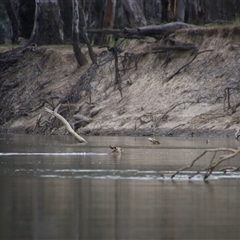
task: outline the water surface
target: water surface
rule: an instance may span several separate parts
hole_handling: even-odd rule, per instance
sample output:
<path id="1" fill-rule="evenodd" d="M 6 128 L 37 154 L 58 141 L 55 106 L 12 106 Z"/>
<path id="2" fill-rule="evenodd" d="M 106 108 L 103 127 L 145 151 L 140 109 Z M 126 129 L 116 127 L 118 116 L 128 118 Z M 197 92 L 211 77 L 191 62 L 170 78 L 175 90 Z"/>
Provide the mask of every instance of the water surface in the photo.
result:
<path id="1" fill-rule="evenodd" d="M 237 147 L 240 143 L 230 138 L 212 138 L 207 144 L 205 138 L 158 138 L 162 144 L 156 146 L 150 144 L 146 137 L 88 137 L 89 144 L 79 144 L 70 136 L 40 136 L 18 135 L 0 135 L 0 225 L 0 239 L 240 239 L 239 225 L 240 215 L 240 179 L 238 173 L 224 175 L 220 172 L 215 172 L 209 180 L 204 182 L 201 174 L 188 181 L 188 171 L 171 181 L 170 175 L 172 171 L 186 165 L 206 148 L 221 147 Z M 114 156 L 110 154 L 109 144 L 122 147 L 125 151 L 122 156 Z M 201 168 L 209 160 L 210 154 L 197 164 L 195 169 Z M 236 157 L 225 164 L 237 164 L 240 157 Z"/>

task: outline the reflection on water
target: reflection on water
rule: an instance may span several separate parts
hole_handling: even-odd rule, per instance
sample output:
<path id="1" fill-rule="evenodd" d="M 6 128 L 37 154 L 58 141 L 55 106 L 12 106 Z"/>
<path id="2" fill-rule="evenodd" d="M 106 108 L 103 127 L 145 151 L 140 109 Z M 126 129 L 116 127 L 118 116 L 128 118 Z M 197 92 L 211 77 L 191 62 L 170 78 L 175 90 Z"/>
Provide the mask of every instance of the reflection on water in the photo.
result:
<path id="1" fill-rule="evenodd" d="M 85 145 L 76 144 L 72 137 L 60 137 L 9 135 L 0 137 L 0 205 L 0 239 L 240 239 L 239 223 L 240 217 L 240 181 L 238 173 L 224 177 L 220 172 L 215 172 L 214 176 L 207 182 L 202 181 L 202 175 L 197 176 L 191 181 L 187 180 L 187 172 L 172 181 L 169 177 L 172 171 L 187 164 L 207 147 L 236 147 L 239 143 L 232 139 L 210 139 L 208 146 L 205 139 L 159 138 L 162 145 L 152 146 L 145 137 L 89 137 L 89 144 Z M 110 155 L 109 144 L 120 146 L 124 148 L 125 154 L 120 157 Z M 207 161 L 207 157 L 195 166 L 201 168 Z M 238 161 L 237 157 L 229 163 Z"/>

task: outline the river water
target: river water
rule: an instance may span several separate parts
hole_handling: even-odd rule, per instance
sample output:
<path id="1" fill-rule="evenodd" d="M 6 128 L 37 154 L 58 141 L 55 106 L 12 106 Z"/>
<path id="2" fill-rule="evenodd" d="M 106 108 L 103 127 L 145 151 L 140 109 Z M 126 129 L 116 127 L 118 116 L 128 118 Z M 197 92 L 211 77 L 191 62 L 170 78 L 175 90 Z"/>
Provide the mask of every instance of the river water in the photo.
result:
<path id="1" fill-rule="evenodd" d="M 205 138 L 158 138 L 162 144 L 154 146 L 144 137 L 87 137 L 89 144 L 79 144 L 70 136 L 0 135 L 0 239 L 92 239 L 219 239 L 240 239 L 240 177 L 239 173 L 225 175 L 217 170 L 206 182 L 201 174 L 188 181 L 190 170 L 185 172 L 171 180 L 170 176 L 173 171 L 188 164 L 206 148 L 227 147 L 237 148 L 240 143 L 232 138 L 211 138 L 207 143 Z M 110 144 L 122 147 L 125 153 L 120 156 L 111 155 Z M 211 159 L 211 153 L 196 164 L 195 169 L 199 169 Z M 239 156 L 225 164 L 238 164 Z"/>

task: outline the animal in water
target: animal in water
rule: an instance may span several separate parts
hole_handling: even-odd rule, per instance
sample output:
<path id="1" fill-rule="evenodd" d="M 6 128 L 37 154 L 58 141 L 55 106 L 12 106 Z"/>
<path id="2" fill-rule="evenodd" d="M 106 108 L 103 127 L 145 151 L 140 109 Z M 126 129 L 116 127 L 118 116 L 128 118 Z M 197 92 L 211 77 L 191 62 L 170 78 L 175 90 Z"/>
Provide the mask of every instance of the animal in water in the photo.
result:
<path id="1" fill-rule="evenodd" d="M 110 153 L 115 154 L 120 154 L 124 152 L 124 150 L 122 148 L 110 145 L 109 146 L 112 150 L 112 152 Z"/>
<path id="2" fill-rule="evenodd" d="M 148 138 L 148 140 L 152 143 L 156 145 L 161 143 L 157 140 L 153 138 Z"/>

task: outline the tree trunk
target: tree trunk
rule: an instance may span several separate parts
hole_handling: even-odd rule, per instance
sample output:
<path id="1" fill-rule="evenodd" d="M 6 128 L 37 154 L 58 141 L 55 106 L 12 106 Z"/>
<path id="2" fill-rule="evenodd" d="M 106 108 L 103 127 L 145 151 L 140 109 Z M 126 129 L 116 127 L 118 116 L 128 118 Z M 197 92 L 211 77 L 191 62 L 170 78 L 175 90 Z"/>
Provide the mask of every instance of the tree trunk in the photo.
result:
<path id="1" fill-rule="evenodd" d="M 63 43 L 64 36 L 63 35 L 63 26 L 62 19 L 60 13 L 60 7 L 58 1 L 59 0 L 37 0 L 35 1 L 39 1 L 39 5 L 40 9 L 38 18 L 39 22 L 39 25 L 37 41 L 38 44 L 58 44 Z"/>
<path id="2" fill-rule="evenodd" d="M 86 65 L 87 61 L 84 55 L 83 55 L 79 46 L 79 8 L 78 1 L 76 0 L 72 0 L 72 9 L 73 13 L 72 26 L 73 33 L 72 34 L 72 42 L 74 54 L 77 61 L 80 66 Z"/>
<path id="3" fill-rule="evenodd" d="M 129 23 L 129 27 L 133 28 L 136 27 L 144 26 L 148 23 L 147 22 L 145 18 L 144 14 L 142 10 L 136 1 L 137 0 L 121 0 L 121 3 L 125 13 L 127 19 Z"/>
<path id="4" fill-rule="evenodd" d="M 36 39 L 37 44 L 57 44 L 63 42 L 63 33 L 62 20 L 60 14 L 60 10 L 58 0 L 6 0 L 6 6 L 7 12 L 12 24 L 12 32 L 13 30 L 12 41 L 16 43 L 18 38 L 21 37 L 28 39 L 34 35 Z M 34 12 L 36 15 L 36 6 L 38 6 L 38 16 L 34 18 Z M 34 30 L 34 34 L 32 33 Z"/>
<path id="5" fill-rule="evenodd" d="M 29 39 L 31 35 L 34 23 L 34 21 L 35 5 L 36 5 L 34 0 L 27 0 L 29 1 L 23 0 L 19 0 L 19 11 L 18 15 L 19 17 L 20 37 L 22 37 L 26 39 Z"/>
<path id="6" fill-rule="evenodd" d="M 39 25 L 39 17 L 40 7 L 39 0 L 35 0 L 35 11 L 34 20 L 34 24 L 31 35 L 30 40 L 28 44 L 35 43 L 37 42 L 38 33 Z"/>
<path id="7" fill-rule="evenodd" d="M 197 0 L 187 0 L 185 4 L 185 22 L 192 23 L 190 24 L 195 24 L 199 23 L 200 13 L 202 9 L 200 3 L 201 5 L 201 1 Z"/>
<path id="8" fill-rule="evenodd" d="M 8 0 L 6 0 L 5 5 L 9 19 L 10 19 L 12 27 L 12 39 L 11 37 L 12 43 L 16 43 L 20 35 L 19 28 L 18 14 L 19 8 L 19 4 L 18 0 L 14 1 Z"/>
<path id="9" fill-rule="evenodd" d="M 81 1 L 79 4 L 80 18 L 80 26 L 79 24 L 80 30 L 80 34 L 82 37 L 84 41 L 87 45 L 89 53 L 89 55 L 93 63 L 97 62 L 96 61 L 95 54 L 94 54 L 92 46 L 86 33 L 86 23 L 84 11 L 84 5 Z"/>
<path id="10" fill-rule="evenodd" d="M 185 20 L 185 13 L 186 7 L 185 0 L 178 0 L 177 3 L 177 21 L 184 22 Z"/>
<path id="11" fill-rule="evenodd" d="M 168 0 L 161 0 L 162 12 L 162 22 L 168 22 L 169 18 L 168 13 L 168 9 L 169 5 L 168 7 L 169 3 Z"/>
<path id="12" fill-rule="evenodd" d="M 105 4 L 104 13 L 103 17 L 102 28 L 107 29 L 113 29 L 114 25 L 115 16 L 116 0 L 105 0 Z M 109 41 L 111 37 L 111 35 L 102 35 L 101 38 L 101 44 L 107 44 Z"/>
<path id="13" fill-rule="evenodd" d="M 143 11 L 145 16 L 147 20 L 150 24 L 160 24 L 162 21 L 162 5 L 161 0 L 150 0 L 152 1 L 146 0 L 142 0 L 143 2 Z"/>
<path id="14" fill-rule="evenodd" d="M 72 36 L 72 1 L 70 0 L 62 0 L 64 1 L 60 1 L 61 17 L 62 15 L 63 24 L 64 40 L 67 41 L 71 40 Z"/>

